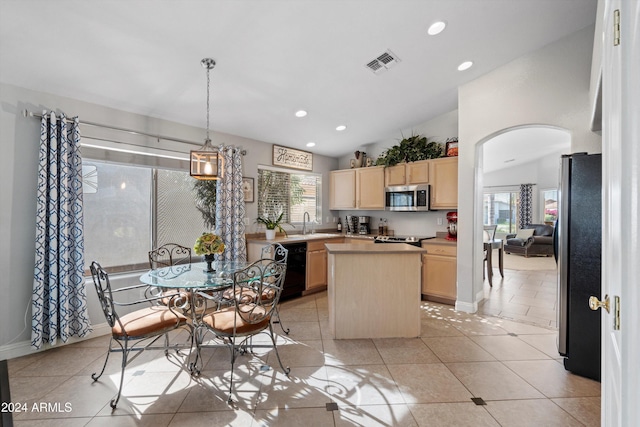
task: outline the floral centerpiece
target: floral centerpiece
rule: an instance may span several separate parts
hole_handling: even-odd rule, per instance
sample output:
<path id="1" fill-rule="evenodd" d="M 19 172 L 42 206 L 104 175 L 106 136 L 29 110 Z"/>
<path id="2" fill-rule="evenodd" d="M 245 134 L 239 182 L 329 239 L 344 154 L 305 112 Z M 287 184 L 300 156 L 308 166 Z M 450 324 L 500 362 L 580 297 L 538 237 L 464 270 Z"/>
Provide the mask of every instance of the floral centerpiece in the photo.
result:
<path id="1" fill-rule="evenodd" d="M 203 233 L 196 241 L 193 248 L 195 253 L 198 255 L 204 255 L 205 260 L 207 263 L 207 272 L 212 272 L 213 270 L 211 263 L 213 260 L 213 255 L 223 253 L 225 246 L 220 236 L 212 233 Z"/>

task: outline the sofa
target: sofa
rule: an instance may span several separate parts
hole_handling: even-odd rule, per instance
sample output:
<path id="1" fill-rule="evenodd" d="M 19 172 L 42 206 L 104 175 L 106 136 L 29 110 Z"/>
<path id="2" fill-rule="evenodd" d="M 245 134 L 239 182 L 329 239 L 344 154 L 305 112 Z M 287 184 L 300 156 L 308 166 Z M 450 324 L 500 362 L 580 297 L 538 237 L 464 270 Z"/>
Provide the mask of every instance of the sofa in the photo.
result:
<path id="1" fill-rule="evenodd" d="M 533 256 L 551 256 L 554 254 L 553 243 L 554 227 L 546 224 L 529 224 L 522 229 L 516 234 L 508 234 L 506 237 L 506 242 L 504 246 L 504 252 L 523 255 L 526 257 Z"/>

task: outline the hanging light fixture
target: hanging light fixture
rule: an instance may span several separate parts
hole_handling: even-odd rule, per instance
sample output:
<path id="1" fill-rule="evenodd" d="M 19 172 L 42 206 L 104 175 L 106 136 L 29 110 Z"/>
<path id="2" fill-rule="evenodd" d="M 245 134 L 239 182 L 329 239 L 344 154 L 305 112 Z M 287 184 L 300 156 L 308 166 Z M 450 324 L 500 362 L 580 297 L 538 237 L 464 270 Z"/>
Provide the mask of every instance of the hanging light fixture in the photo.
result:
<path id="1" fill-rule="evenodd" d="M 212 145 L 209 134 L 209 122 L 210 108 L 209 104 L 210 94 L 210 72 L 216 65 L 215 60 L 208 58 L 201 59 L 201 65 L 206 69 L 207 79 L 207 106 L 206 137 L 204 145 L 200 149 L 190 151 L 190 175 L 195 178 L 201 180 L 215 180 L 223 178 L 224 165 L 223 160 L 217 148 Z"/>

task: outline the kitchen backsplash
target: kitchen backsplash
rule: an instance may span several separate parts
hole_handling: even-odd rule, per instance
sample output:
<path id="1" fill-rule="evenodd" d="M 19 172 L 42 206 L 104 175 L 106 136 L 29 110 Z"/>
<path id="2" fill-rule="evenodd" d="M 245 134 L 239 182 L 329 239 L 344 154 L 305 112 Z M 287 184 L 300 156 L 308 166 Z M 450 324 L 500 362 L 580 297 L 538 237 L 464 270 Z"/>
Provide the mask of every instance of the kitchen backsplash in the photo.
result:
<path id="1" fill-rule="evenodd" d="M 372 232 L 377 228 L 380 218 L 386 218 L 388 228 L 394 230 L 395 235 L 431 236 L 435 236 L 437 232 L 446 232 L 448 223 L 446 217 L 447 211 L 415 212 L 368 211 L 359 210 L 357 211 L 339 211 L 343 224 L 346 215 L 369 216 Z M 337 215 L 338 211 L 332 211 L 332 215 Z M 321 227 L 325 229 L 325 224 Z"/>

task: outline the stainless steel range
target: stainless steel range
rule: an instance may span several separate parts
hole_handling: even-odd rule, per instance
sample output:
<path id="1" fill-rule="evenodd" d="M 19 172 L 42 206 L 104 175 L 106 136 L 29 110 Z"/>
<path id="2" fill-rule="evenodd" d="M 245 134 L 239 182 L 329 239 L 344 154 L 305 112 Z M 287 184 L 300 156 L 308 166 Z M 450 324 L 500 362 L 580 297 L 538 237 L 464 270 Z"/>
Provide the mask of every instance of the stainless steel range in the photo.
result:
<path id="1" fill-rule="evenodd" d="M 374 239 L 374 243 L 404 243 L 420 247 L 422 241 L 434 238 L 435 237 L 427 237 L 405 236 L 378 236 Z"/>

